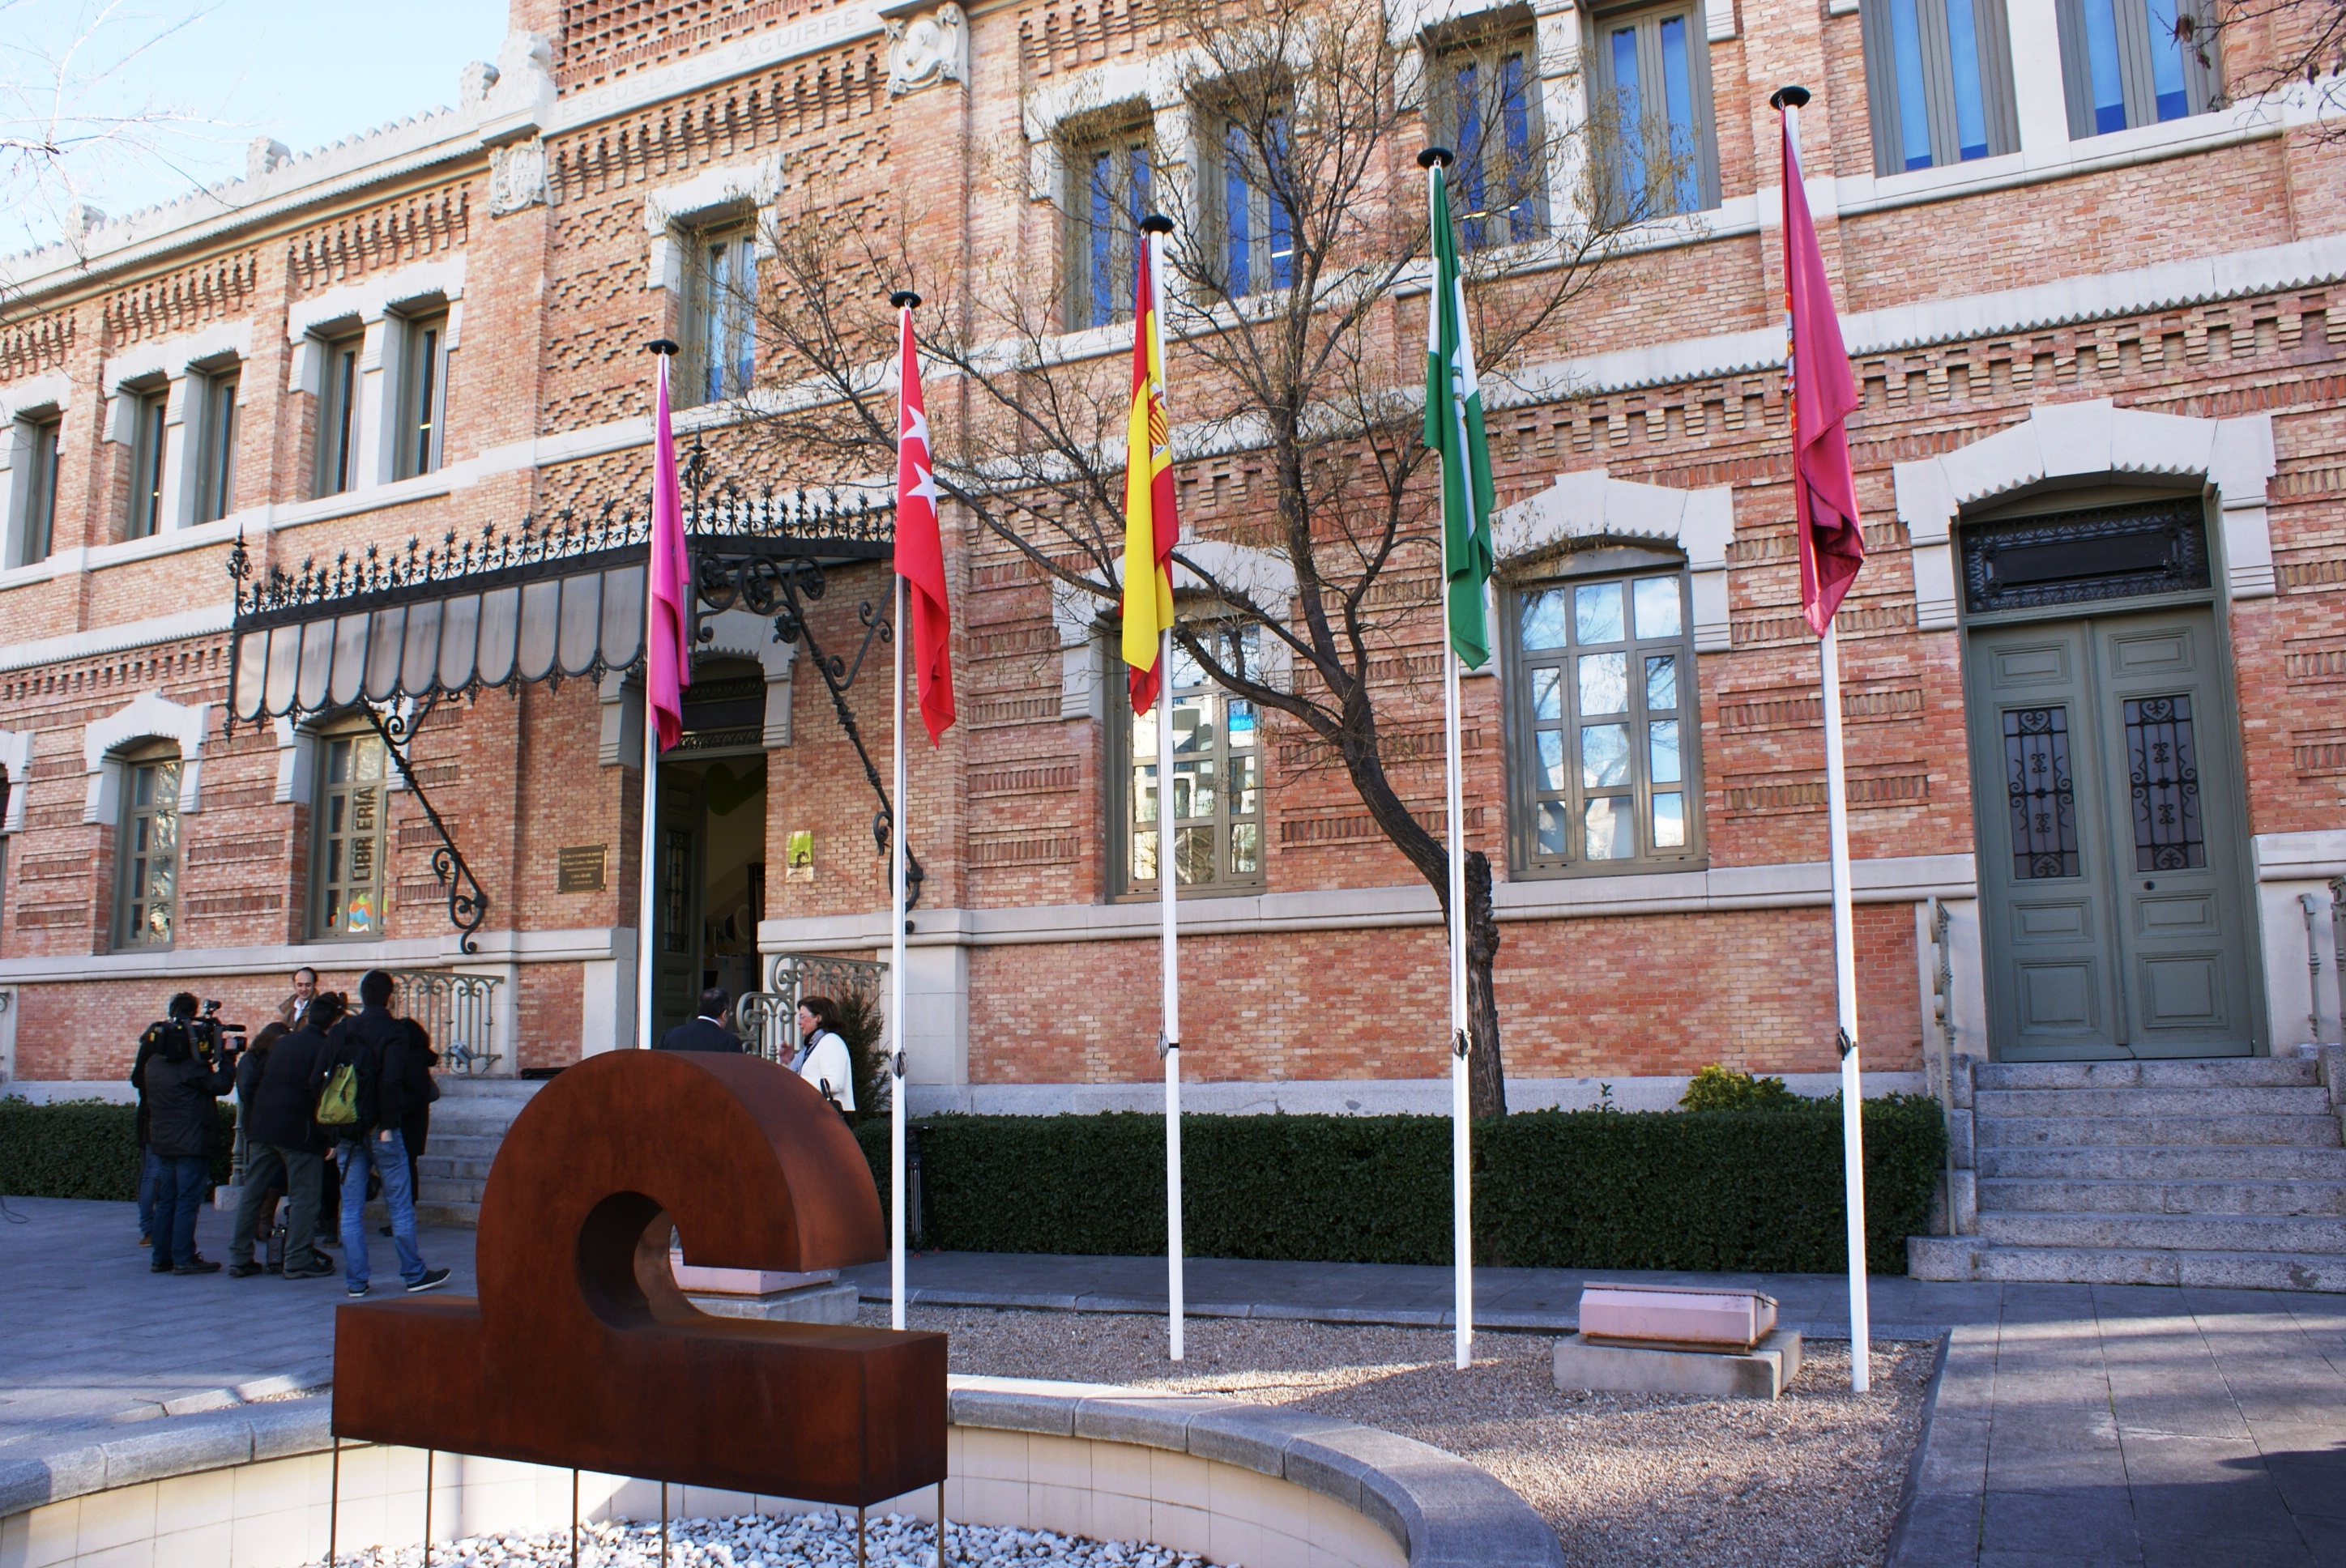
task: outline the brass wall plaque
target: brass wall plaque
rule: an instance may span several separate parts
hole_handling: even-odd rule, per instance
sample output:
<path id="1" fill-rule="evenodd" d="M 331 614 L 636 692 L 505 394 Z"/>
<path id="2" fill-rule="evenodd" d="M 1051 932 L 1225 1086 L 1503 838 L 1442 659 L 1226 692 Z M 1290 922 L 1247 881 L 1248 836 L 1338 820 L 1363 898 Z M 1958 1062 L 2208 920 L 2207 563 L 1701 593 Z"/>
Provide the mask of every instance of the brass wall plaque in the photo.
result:
<path id="1" fill-rule="evenodd" d="M 606 844 L 562 846 L 557 850 L 557 892 L 564 894 L 600 891 L 605 887 Z"/>

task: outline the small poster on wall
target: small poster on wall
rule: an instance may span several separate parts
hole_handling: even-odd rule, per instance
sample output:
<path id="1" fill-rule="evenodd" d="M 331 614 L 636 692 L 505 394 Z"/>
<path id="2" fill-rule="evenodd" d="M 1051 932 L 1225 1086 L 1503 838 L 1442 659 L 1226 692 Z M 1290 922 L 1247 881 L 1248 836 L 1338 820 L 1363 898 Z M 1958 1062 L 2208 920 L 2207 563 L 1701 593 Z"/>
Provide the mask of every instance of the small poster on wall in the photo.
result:
<path id="1" fill-rule="evenodd" d="M 813 856 L 813 835 L 810 830 L 791 830 L 787 839 L 787 880 L 795 882 L 811 882 L 815 880 Z"/>

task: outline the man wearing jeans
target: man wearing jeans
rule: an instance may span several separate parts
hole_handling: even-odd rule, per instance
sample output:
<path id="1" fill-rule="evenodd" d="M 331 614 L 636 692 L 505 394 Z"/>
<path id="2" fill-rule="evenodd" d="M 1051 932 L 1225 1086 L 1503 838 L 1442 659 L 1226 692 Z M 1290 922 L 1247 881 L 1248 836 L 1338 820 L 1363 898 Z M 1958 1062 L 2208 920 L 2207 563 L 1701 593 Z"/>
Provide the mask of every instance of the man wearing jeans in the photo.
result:
<path id="1" fill-rule="evenodd" d="M 393 1047 L 403 1041 L 403 1024 L 388 1011 L 394 983 L 391 974 L 379 970 L 367 972 L 360 981 L 362 1009 L 339 1025 L 325 1072 L 327 1082 L 340 1066 L 350 1065 L 357 1074 L 357 1123 L 341 1132 L 337 1152 L 342 1179 L 342 1220 L 347 1295 L 358 1298 L 370 1291 L 370 1266 L 362 1213 L 370 1171 L 379 1176 L 391 1223 L 402 1278 L 409 1293 L 434 1289 L 446 1281 L 450 1270 L 426 1268 L 418 1250 L 413 1195 L 402 1129 L 396 1115 L 383 1115 L 383 1074 Z"/>

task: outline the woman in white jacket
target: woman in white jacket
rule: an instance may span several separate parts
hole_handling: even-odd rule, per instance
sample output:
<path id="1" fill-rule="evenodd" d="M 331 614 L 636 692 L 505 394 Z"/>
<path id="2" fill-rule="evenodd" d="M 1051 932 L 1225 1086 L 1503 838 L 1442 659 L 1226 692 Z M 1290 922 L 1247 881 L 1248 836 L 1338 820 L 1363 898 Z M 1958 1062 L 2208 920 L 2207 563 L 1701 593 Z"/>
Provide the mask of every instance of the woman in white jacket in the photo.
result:
<path id="1" fill-rule="evenodd" d="M 797 1019 L 802 1045 L 792 1063 L 792 1069 L 844 1113 L 856 1110 L 850 1050 L 841 1033 L 837 1004 L 829 997 L 811 995 L 801 998 Z"/>

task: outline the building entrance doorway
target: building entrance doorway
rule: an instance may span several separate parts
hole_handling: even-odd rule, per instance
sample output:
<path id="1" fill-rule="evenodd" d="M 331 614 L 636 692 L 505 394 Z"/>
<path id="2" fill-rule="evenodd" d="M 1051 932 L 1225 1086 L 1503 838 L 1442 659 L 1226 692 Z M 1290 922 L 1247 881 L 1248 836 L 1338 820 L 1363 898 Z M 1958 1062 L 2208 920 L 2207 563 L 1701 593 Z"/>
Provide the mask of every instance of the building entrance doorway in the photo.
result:
<path id="1" fill-rule="evenodd" d="M 744 660 L 713 659 L 699 662 L 684 698 L 685 737 L 660 762 L 658 822 L 659 863 L 654 1013 L 656 1036 L 694 1016 L 701 991 L 721 985 L 732 998 L 760 988 L 757 925 L 765 911 L 767 763 L 761 738 L 764 679 L 760 666 Z"/>
<path id="2" fill-rule="evenodd" d="M 1970 745 L 1979 821 L 1979 878 L 1993 1054 L 2007 1062 L 2249 1055 L 2262 1034 L 2238 739 L 2216 611 L 2172 590 L 2207 584 L 2197 496 L 2178 504 L 2054 514 L 1965 539 L 1967 605 L 1995 605 L 1999 596 L 2049 601 L 1971 626 L 1966 649 Z M 2090 614 L 2042 613 L 2096 585 L 2107 607 Z M 2123 593 L 2127 572 L 2145 578 L 2147 592 Z"/>

